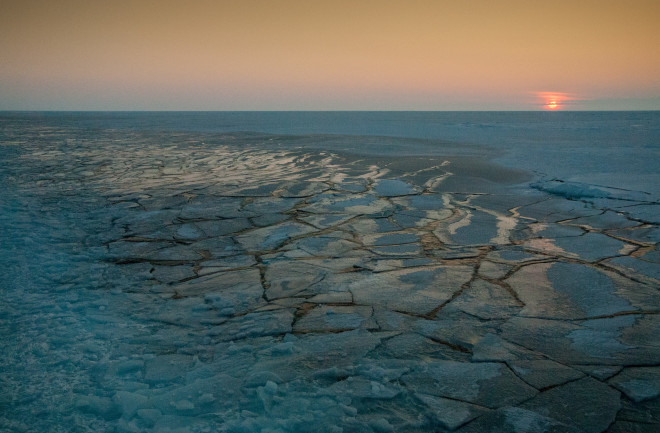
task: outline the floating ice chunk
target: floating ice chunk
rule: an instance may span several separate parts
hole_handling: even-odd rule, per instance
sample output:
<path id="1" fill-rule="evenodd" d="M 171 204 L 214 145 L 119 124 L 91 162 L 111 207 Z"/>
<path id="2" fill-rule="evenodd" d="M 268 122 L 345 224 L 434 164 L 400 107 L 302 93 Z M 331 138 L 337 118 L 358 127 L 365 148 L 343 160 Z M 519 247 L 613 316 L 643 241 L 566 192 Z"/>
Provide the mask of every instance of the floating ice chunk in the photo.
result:
<path id="1" fill-rule="evenodd" d="M 503 340 L 498 336 L 492 333 L 488 333 L 476 342 L 473 348 L 472 360 L 476 362 L 491 361 L 505 361 L 520 359 L 520 349 L 513 345 Z"/>
<path id="2" fill-rule="evenodd" d="M 194 246 L 181 245 L 165 248 L 154 251 L 148 254 L 144 257 L 146 260 L 158 262 L 160 261 L 171 262 L 190 262 L 198 260 L 202 258 L 202 256 Z"/>
<path id="3" fill-rule="evenodd" d="M 588 433 L 596 433 L 604 431 L 614 420 L 621 405 L 619 392 L 608 386 L 594 379 L 588 377 L 552 388 L 521 404 L 521 408 L 541 413 L 562 423 L 577 427 Z M 566 407 L 569 400 L 571 402 L 570 407 Z"/>
<path id="4" fill-rule="evenodd" d="M 454 243 L 461 245 L 483 245 L 493 243 L 508 243 L 508 239 L 502 240 L 497 236 L 505 236 L 501 234 L 509 232 L 503 231 L 501 223 L 496 217 L 488 213 L 479 211 L 468 211 L 465 217 L 457 222 L 449 225 L 449 239 Z M 507 224 L 504 228 L 508 228 Z"/>
<path id="5" fill-rule="evenodd" d="M 269 264 L 265 274 L 265 278 L 269 286 L 266 295 L 270 300 L 280 298 L 293 296 L 304 290 L 323 279 L 326 273 L 322 268 L 302 261 L 295 261 L 293 262 L 284 260 L 282 261 L 275 261 Z"/>
<path id="6" fill-rule="evenodd" d="M 370 252 L 371 251 L 381 256 L 400 256 L 404 257 L 409 256 L 417 256 L 422 254 L 422 249 L 420 245 L 414 244 L 405 244 L 403 245 L 394 245 L 375 247 L 370 248 Z"/>
<path id="7" fill-rule="evenodd" d="M 554 419 L 544 416 L 539 413 L 517 407 L 505 407 L 485 414 L 457 431 L 460 433 L 479 433 L 487 431 L 496 431 L 518 433 L 580 433 L 582 430 L 570 425 L 565 424 Z"/>
<path id="8" fill-rule="evenodd" d="M 625 207 L 625 212 L 632 218 L 653 224 L 660 224 L 660 203 L 653 203 L 651 204 L 647 204 L 630 207 Z"/>
<path id="9" fill-rule="evenodd" d="M 589 261 L 596 261 L 607 257 L 611 257 L 626 253 L 626 249 L 630 252 L 625 243 L 611 237 L 598 233 L 589 233 L 585 235 L 575 238 L 559 238 L 555 240 L 555 244 L 562 249 L 567 252 Z"/>
<path id="10" fill-rule="evenodd" d="M 534 236 L 551 239 L 555 239 L 568 237 L 573 238 L 585 235 L 585 231 L 582 228 L 569 225 L 551 223 L 549 224 L 532 224 L 529 226 L 532 230 Z M 571 239 L 571 241 L 575 241 L 577 239 Z"/>
<path id="11" fill-rule="evenodd" d="M 578 364 L 570 366 L 572 367 L 588 374 L 588 375 L 598 379 L 602 381 L 606 380 L 610 378 L 621 371 L 622 367 L 618 366 L 596 365 L 580 365 Z"/>
<path id="12" fill-rule="evenodd" d="M 553 197 L 552 198 L 520 207 L 518 211 L 521 216 L 530 218 L 544 222 L 555 222 L 578 217 L 596 215 L 602 212 L 600 209 L 595 209 L 589 204 L 579 201 L 574 201 Z"/>
<path id="13" fill-rule="evenodd" d="M 371 319 L 372 311 L 372 307 L 364 306 L 319 306 L 297 321 L 293 329 L 298 332 L 316 332 L 349 330 L 359 328 L 373 329 L 377 327 L 376 323 Z"/>
<path id="14" fill-rule="evenodd" d="M 248 255 L 238 255 L 219 259 L 204 261 L 200 263 L 200 267 L 197 273 L 200 276 L 206 275 L 223 271 L 236 269 L 249 267 L 255 265 L 256 263 L 254 256 Z"/>
<path id="15" fill-rule="evenodd" d="M 660 264 L 628 256 L 623 257 L 617 257 L 608 261 L 607 263 L 615 268 L 626 272 L 635 274 L 636 277 L 640 277 L 655 283 L 660 283 Z"/>
<path id="16" fill-rule="evenodd" d="M 547 271 L 547 277 L 555 291 L 568 296 L 573 304 L 577 306 L 589 316 L 600 316 L 609 315 L 626 311 L 632 311 L 636 309 L 630 302 L 621 296 L 619 289 L 612 278 L 606 274 L 593 268 L 578 264 L 560 262 L 552 265 Z"/>
<path id="17" fill-rule="evenodd" d="M 236 244 L 232 238 L 228 237 L 221 237 L 217 238 L 211 238 L 195 242 L 188 247 L 205 258 L 213 257 L 215 258 L 220 257 L 231 256 L 242 253 L 240 246 Z"/>
<path id="18" fill-rule="evenodd" d="M 264 227 L 250 231 L 237 237 L 238 242 L 248 251 L 259 251 L 276 249 L 292 238 L 296 236 L 307 234 L 314 231 L 312 227 L 295 222 L 286 222 L 272 226 Z"/>
<path id="19" fill-rule="evenodd" d="M 539 359 L 541 360 L 517 360 L 509 361 L 508 363 L 512 370 L 523 380 L 537 389 L 541 389 L 562 384 L 574 380 L 579 379 L 585 375 L 581 372 L 550 360 Z"/>
<path id="20" fill-rule="evenodd" d="M 625 311 L 632 311 L 636 309 L 622 294 L 612 278 L 605 273 L 583 265 L 571 263 L 558 262 L 553 264 L 545 263 L 527 266 L 514 274 L 507 281 L 525 305 L 521 312 L 523 315 L 536 317 L 573 319 L 607 315 Z"/>
<path id="21" fill-rule="evenodd" d="M 447 312 L 457 309 L 485 320 L 507 318 L 517 313 L 522 308 L 519 302 L 506 290 L 502 287 L 482 280 L 475 280 L 468 289 L 463 291 L 460 295 L 443 308 Z"/>
<path id="22" fill-rule="evenodd" d="M 393 385 L 386 384 L 360 377 L 351 376 L 344 380 L 338 382 L 329 387 L 326 391 L 331 394 L 345 396 L 349 396 L 353 398 L 370 399 L 391 399 L 397 396 L 402 391 Z"/>
<path id="23" fill-rule="evenodd" d="M 519 379 L 509 370 L 500 363 L 469 363 L 450 361 L 435 361 L 423 365 L 417 368 L 412 372 L 404 375 L 401 379 L 406 386 L 416 392 L 454 399 L 493 408 L 520 403 L 534 396 L 537 391 Z"/>
<path id="24" fill-rule="evenodd" d="M 358 365 L 355 370 L 356 374 L 374 381 L 385 383 L 391 382 L 399 379 L 404 374 L 410 371 L 411 367 L 417 363 L 415 362 L 410 363 L 404 360 L 390 359 L 385 359 L 380 357 L 372 360 L 366 360 Z"/>
<path id="25" fill-rule="evenodd" d="M 291 216 L 287 214 L 277 213 L 272 213 L 268 214 L 264 214 L 253 217 L 249 220 L 257 227 L 266 227 L 280 223 L 285 221 L 291 219 Z"/>
<path id="26" fill-rule="evenodd" d="M 170 247 L 172 244 L 168 242 L 137 242 L 120 240 L 109 243 L 108 248 L 108 257 L 115 259 L 144 259 L 158 250 Z"/>
<path id="27" fill-rule="evenodd" d="M 306 362 L 312 362 L 312 365 L 331 366 L 342 366 L 351 365 L 354 361 L 362 358 L 365 354 L 374 349 L 381 339 L 372 333 L 361 329 L 346 332 L 317 335 L 307 335 L 299 339 L 295 346 L 299 349 L 299 356 Z"/>
<path id="28" fill-rule="evenodd" d="M 385 341 L 381 349 L 383 356 L 404 360 L 412 367 L 414 366 L 416 361 L 426 361 L 429 359 L 463 361 L 469 361 L 471 357 L 467 353 L 455 350 L 448 346 L 434 341 L 415 333 L 405 333 L 389 339 Z"/>
<path id="29" fill-rule="evenodd" d="M 188 240 L 204 238 L 206 236 L 205 233 L 193 224 L 181 224 L 177 230 L 175 236 L 177 239 Z"/>
<path id="30" fill-rule="evenodd" d="M 223 341 L 227 341 L 244 338 L 284 334 L 291 331 L 291 325 L 293 318 L 293 313 L 288 310 L 277 310 L 259 313 L 250 313 L 230 320 L 224 324 L 211 328 L 208 332 L 209 335 L 217 338 Z"/>
<path id="31" fill-rule="evenodd" d="M 207 221 L 196 221 L 194 225 L 208 237 L 219 237 L 235 233 L 249 228 L 252 226 L 247 218 L 230 218 L 232 219 L 227 219 Z"/>
<path id="32" fill-rule="evenodd" d="M 640 402 L 653 399 L 660 396 L 660 368 L 656 367 L 635 367 L 631 368 L 627 368 L 608 382 L 624 393 L 627 397 L 636 402 Z"/>
<path id="33" fill-rule="evenodd" d="M 355 303 L 385 307 L 389 309 L 410 312 L 418 314 L 426 314 L 451 298 L 452 294 L 460 289 L 461 285 L 470 279 L 472 275 L 472 268 L 465 266 L 448 266 L 419 269 L 413 268 L 368 275 L 355 280 L 349 287 Z"/>
<path id="34" fill-rule="evenodd" d="M 598 319 L 582 322 L 583 328 L 571 332 L 568 336 L 571 340 L 573 347 L 594 357 L 611 358 L 618 352 L 623 352 L 631 347 L 619 341 L 623 329 L 632 326 L 635 322 L 635 316 L 620 316 L 608 319 Z"/>
<path id="35" fill-rule="evenodd" d="M 247 269 L 213 274 L 197 278 L 171 286 L 171 289 L 181 296 L 205 296 L 205 302 L 216 308 L 231 306 L 238 312 L 246 312 L 264 303 L 261 297 L 263 293 L 260 274 L 257 269 Z"/>
<path id="36" fill-rule="evenodd" d="M 120 218 L 115 221 L 117 225 L 128 226 L 128 230 L 127 235 L 133 235 L 148 236 L 153 233 L 157 232 L 174 223 L 179 213 L 178 209 L 159 209 L 154 210 L 127 214 L 123 212 Z"/>
<path id="37" fill-rule="evenodd" d="M 416 394 L 416 397 L 424 403 L 430 409 L 429 416 L 433 419 L 434 423 L 445 429 L 452 431 L 485 413 L 485 409 L 478 406 L 456 400 L 439 397 L 423 394 Z"/>
<path id="38" fill-rule="evenodd" d="M 154 266 L 153 277 L 162 283 L 170 283 L 180 281 L 184 279 L 190 278 L 195 276 L 194 270 L 192 265 L 180 265 L 178 266 Z"/>
<path id="39" fill-rule="evenodd" d="M 352 294 L 349 292 L 332 292 L 330 293 L 324 293 L 316 295 L 306 300 L 307 302 L 314 303 L 323 304 L 328 303 L 332 304 L 333 303 L 352 303 Z"/>
<path id="40" fill-rule="evenodd" d="M 480 262 L 479 271 L 479 275 L 483 276 L 487 278 L 496 279 L 501 279 L 510 271 L 511 267 L 507 265 L 501 264 L 484 260 Z"/>
<path id="41" fill-rule="evenodd" d="M 634 221 L 632 221 L 620 213 L 609 210 L 601 214 L 592 216 L 578 218 L 569 222 L 572 225 L 584 225 L 593 228 L 598 228 L 607 230 L 612 229 L 618 229 L 632 227 L 639 225 L 641 223 Z"/>
<path id="42" fill-rule="evenodd" d="M 350 251 L 359 247 L 357 243 L 353 242 L 350 235 L 342 231 L 337 231 L 319 236 L 307 237 L 291 243 L 283 248 L 285 250 L 293 250 L 298 249 L 304 251 L 310 256 L 318 256 L 345 257 Z"/>

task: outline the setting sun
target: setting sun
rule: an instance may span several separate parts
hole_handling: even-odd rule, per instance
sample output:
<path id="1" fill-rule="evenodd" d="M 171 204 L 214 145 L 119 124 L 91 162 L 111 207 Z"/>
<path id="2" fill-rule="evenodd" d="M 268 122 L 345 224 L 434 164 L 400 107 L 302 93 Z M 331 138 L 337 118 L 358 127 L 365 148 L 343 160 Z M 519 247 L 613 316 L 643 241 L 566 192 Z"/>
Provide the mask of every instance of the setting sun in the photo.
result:
<path id="1" fill-rule="evenodd" d="M 538 99 L 539 105 L 543 107 L 543 109 L 548 110 L 560 110 L 565 108 L 573 103 L 578 100 L 574 94 L 567 93 L 563 92 L 536 92 L 536 96 Z"/>

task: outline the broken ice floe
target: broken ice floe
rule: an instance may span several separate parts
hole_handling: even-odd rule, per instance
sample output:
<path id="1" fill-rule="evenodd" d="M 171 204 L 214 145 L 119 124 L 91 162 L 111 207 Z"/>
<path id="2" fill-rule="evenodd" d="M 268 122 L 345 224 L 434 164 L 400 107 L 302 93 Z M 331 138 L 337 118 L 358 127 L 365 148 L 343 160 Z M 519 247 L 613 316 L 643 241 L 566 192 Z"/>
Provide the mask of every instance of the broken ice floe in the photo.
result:
<path id="1" fill-rule="evenodd" d="M 81 431 L 403 431 L 594 431 L 657 426 L 660 347 L 657 204 L 644 193 L 554 180 L 511 189 L 490 183 L 476 195 L 466 187 L 486 184 L 474 179 L 451 191 L 461 180 L 461 169 L 450 162 L 396 170 L 397 161 L 348 161 L 338 155 L 247 146 L 250 140 L 269 140 L 268 136 L 238 135 L 219 139 L 223 144 L 205 144 L 184 134 L 185 142 L 161 145 L 161 137 L 133 136 L 130 147 L 110 130 L 100 134 L 93 149 L 60 140 L 74 131 L 43 130 L 37 144 L 22 144 L 29 152 L 12 154 L 12 183 L 1 199 L 2 255 L 8 259 L 6 296 L 16 301 L 5 304 L 2 365 L 8 367 L 0 424 L 30 431 L 20 420 L 34 420 L 34 431 L 53 431 L 56 425 L 78 426 Z"/>

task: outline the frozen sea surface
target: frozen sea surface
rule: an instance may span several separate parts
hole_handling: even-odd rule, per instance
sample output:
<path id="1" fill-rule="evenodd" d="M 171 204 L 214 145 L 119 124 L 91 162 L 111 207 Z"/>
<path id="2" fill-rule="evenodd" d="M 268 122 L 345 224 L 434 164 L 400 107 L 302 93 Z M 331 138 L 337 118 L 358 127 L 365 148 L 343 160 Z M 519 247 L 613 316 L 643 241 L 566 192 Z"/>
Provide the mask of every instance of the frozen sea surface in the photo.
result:
<path id="1" fill-rule="evenodd" d="M 660 430 L 660 234 L 659 113 L 5 113 L 0 116 L 0 342 L 0 432 L 484 432 L 648 432 Z"/>

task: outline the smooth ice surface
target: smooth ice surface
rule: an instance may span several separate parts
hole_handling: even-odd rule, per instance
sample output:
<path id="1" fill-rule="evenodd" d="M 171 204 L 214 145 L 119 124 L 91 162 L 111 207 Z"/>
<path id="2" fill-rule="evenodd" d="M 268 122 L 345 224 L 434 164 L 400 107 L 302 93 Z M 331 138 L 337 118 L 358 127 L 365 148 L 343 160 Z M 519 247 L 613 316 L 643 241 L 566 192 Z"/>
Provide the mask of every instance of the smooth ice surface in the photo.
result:
<path id="1" fill-rule="evenodd" d="M 655 113 L 1 113 L 0 118 L 0 264 L 0 389 L 0 430 L 11 432 L 483 432 L 607 432 L 659 430 L 660 300 L 658 207 L 660 116 Z"/>

